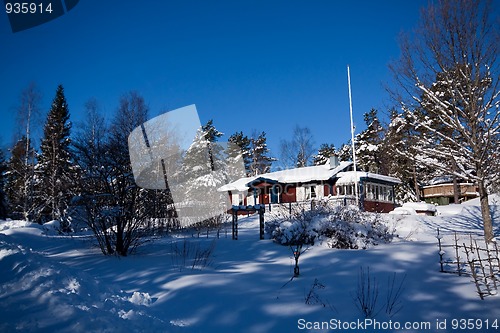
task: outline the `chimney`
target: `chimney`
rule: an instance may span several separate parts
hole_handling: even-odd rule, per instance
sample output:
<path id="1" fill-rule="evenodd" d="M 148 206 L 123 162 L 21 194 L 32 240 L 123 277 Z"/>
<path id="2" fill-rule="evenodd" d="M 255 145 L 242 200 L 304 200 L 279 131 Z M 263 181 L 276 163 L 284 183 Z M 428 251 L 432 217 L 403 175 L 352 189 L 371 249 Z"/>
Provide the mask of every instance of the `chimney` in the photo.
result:
<path id="1" fill-rule="evenodd" d="M 330 161 L 330 169 L 333 169 L 337 167 L 338 165 L 339 167 L 339 160 L 338 156 L 334 154 L 335 155 L 331 155 L 330 158 L 329 163 Z"/>

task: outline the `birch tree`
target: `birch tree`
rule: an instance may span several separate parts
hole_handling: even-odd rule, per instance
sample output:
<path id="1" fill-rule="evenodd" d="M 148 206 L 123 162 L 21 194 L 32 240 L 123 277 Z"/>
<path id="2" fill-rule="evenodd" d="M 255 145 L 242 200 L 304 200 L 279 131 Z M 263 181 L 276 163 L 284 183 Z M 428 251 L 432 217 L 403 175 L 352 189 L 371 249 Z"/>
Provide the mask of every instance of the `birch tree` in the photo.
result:
<path id="1" fill-rule="evenodd" d="M 500 116 L 499 65 L 498 60 L 499 30 L 498 17 L 492 17 L 494 3 L 489 1 L 471 0 L 442 0 L 423 9 L 419 25 L 413 36 L 406 35 L 401 38 L 400 44 L 402 55 L 399 61 L 390 66 L 399 85 L 401 94 L 394 94 L 399 98 L 403 111 L 412 115 L 411 120 L 413 126 L 418 129 L 423 129 L 415 159 L 420 163 L 451 173 L 455 176 L 475 181 L 478 187 L 484 228 L 484 235 L 487 242 L 494 240 L 494 236 L 488 198 L 488 187 L 495 182 L 498 174 L 493 171 L 497 162 L 494 158 L 497 149 L 500 130 Z M 442 161 L 453 161 L 453 168 Z"/>

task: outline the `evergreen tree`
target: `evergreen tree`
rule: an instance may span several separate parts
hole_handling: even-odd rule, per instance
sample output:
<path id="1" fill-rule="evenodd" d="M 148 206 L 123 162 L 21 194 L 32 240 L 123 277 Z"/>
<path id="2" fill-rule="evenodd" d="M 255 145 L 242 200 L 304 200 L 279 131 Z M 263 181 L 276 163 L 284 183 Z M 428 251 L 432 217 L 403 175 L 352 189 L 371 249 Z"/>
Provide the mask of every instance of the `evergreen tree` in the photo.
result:
<path id="1" fill-rule="evenodd" d="M 228 140 L 229 145 L 228 149 L 233 149 L 227 153 L 229 156 L 235 159 L 234 164 L 239 157 L 243 162 L 246 175 L 250 175 L 250 167 L 252 162 L 250 150 L 250 146 L 251 142 L 249 138 L 240 131 L 230 136 Z"/>
<path id="2" fill-rule="evenodd" d="M 212 170 L 215 170 L 215 164 L 214 155 L 218 155 L 221 151 L 216 151 L 217 147 L 215 144 L 220 137 L 223 136 L 223 133 L 217 130 L 213 124 L 213 120 L 209 120 L 206 124 L 202 126 L 203 137 L 206 141 L 206 146 L 208 149 L 210 165 Z"/>
<path id="3" fill-rule="evenodd" d="M 317 154 L 313 156 L 313 164 L 316 165 L 322 165 L 326 164 L 329 160 L 331 156 L 337 154 L 336 148 L 335 148 L 334 144 L 332 144 L 323 143 L 320 147 Z"/>
<path id="4" fill-rule="evenodd" d="M 62 217 L 65 210 L 68 206 L 73 194 L 74 168 L 72 164 L 70 150 L 70 134 L 71 124 L 69 120 L 70 116 L 68 107 L 64 93 L 63 85 L 59 85 L 44 127 L 44 134 L 41 145 L 41 153 L 39 157 L 37 167 L 38 179 L 36 183 L 37 189 L 37 213 L 39 221 L 47 218 L 54 219 L 58 219 Z"/>
<path id="5" fill-rule="evenodd" d="M 386 170 L 380 170 L 383 165 L 382 160 L 383 156 L 380 151 L 383 135 L 383 129 L 377 115 L 377 110 L 372 108 L 369 112 L 364 114 L 364 120 L 367 127 L 366 129 L 356 136 L 355 144 L 357 163 L 357 167 L 366 171 L 382 173 L 386 173 Z"/>
<path id="6" fill-rule="evenodd" d="M 275 159 L 269 156 L 270 151 L 267 145 L 267 140 L 265 131 L 257 135 L 255 132 L 250 140 L 250 155 L 251 157 L 250 174 L 254 176 L 265 173 L 270 172 L 272 163 Z"/>
<path id="7" fill-rule="evenodd" d="M 219 228 L 221 220 L 220 216 L 226 212 L 229 207 L 227 195 L 216 190 L 221 186 L 228 183 L 229 179 L 228 156 L 228 149 L 215 141 L 223 135 L 214 126 L 212 121 L 210 121 L 198 130 L 197 134 L 184 156 L 181 172 L 184 178 L 181 184 L 181 192 L 185 195 L 181 202 L 175 202 L 184 207 L 179 217 L 181 225 L 185 226 L 190 225 L 194 225 L 198 228 L 204 227 L 209 228 L 214 227 Z M 240 174 L 238 178 L 244 175 Z"/>
<path id="8" fill-rule="evenodd" d="M 23 219 L 27 220 L 32 217 L 33 208 L 34 186 L 34 179 L 33 175 L 34 167 L 30 162 L 34 159 L 35 152 L 28 141 L 26 137 L 22 137 L 14 146 L 10 151 L 11 155 L 7 163 L 5 191 L 6 192 L 10 216 L 15 219 Z M 25 164 L 26 160 L 30 161 L 28 165 Z M 28 146 L 28 153 L 25 151 Z"/>
<path id="9" fill-rule="evenodd" d="M 339 149 L 338 152 L 340 162 L 341 161 L 352 161 L 352 147 L 351 142 L 349 139 L 348 143 L 344 143 Z"/>
<path id="10" fill-rule="evenodd" d="M 5 157 L 4 151 L 0 148 L 0 219 L 4 219 L 7 218 L 8 214 L 8 209 L 7 196 L 5 190 L 6 181 L 7 163 Z"/>

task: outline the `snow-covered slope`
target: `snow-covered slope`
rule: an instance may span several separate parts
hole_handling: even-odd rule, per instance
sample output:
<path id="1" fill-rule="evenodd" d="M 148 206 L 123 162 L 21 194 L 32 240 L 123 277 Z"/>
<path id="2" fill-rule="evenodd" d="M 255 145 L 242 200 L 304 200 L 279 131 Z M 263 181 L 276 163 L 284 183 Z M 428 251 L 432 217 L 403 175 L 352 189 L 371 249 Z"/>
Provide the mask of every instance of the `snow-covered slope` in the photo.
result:
<path id="1" fill-rule="evenodd" d="M 319 243 L 300 257 L 301 276 L 292 280 L 294 262 L 289 248 L 275 244 L 269 240 L 259 240 L 257 217 L 240 219 L 239 241 L 223 237 L 214 243 L 214 238 L 166 238 L 144 245 L 137 254 L 124 258 L 102 256 L 86 235 L 60 236 L 46 232 L 41 226 L 17 221 L 0 222 L 0 332 L 259 332 L 327 332 L 313 329 L 316 322 L 338 323 L 365 320 L 354 301 L 357 293 L 360 269 L 368 270 L 379 290 L 375 319 L 382 323 L 395 322 L 430 323 L 435 332 L 436 321 L 447 321 L 451 333 L 451 320 L 465 318 L 500 321 L 500 296 L 490 297 L 483 301 L 478 298 L 470 278 L 439 273 L 439 259 L 435 235 L 436 228 L 440 227 L 446 236 L 456 229 L 481 233 L 481 224 L 476 212 L 477 206 L 470 206 L 457 215 L 431 217 L 415 216 L 387 216 L 388 222 L 401 236 L 392 243 L 381 245 L 365 250 L 332 250 Z M 183 247 L 206 249 L 216 244 L 208 265 L 192 269 L 175 250 Z M 385 310 L 389 278 L 395 274 L 397 283 L 403 281 L 404 290 L 400 299 L 402 308 L 398 313 L 389 315 Z M 394 332 L 398 330 L 356 327 L 348 332 Z M 497 231 L 500 214 L 495 211 L 494 217 Z M 418 332 L 423 330 L 412 329 L 405 332 Z"/>

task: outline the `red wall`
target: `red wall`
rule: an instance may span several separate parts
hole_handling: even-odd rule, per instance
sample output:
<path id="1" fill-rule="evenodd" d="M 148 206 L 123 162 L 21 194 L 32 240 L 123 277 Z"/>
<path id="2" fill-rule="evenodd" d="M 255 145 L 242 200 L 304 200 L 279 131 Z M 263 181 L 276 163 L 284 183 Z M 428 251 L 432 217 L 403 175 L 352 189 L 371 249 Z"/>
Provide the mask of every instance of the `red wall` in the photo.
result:
<path id="1" fill-rule="evenodd" d="M 281 198 L 280 202 L 285 203 L 296 202 L 296 187 L 287 185 L 283 190 L 285 192 L 281 194 Z"/>
<path id="2" fill-rule="evenodd" d="M 385 202 L 369 201 L 365 199 L 364 203 L 364 207 L 365 211 L 370 212 L 387 213 L 395 209 L 395 205 L 392 203 Z"/>

